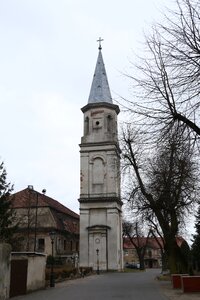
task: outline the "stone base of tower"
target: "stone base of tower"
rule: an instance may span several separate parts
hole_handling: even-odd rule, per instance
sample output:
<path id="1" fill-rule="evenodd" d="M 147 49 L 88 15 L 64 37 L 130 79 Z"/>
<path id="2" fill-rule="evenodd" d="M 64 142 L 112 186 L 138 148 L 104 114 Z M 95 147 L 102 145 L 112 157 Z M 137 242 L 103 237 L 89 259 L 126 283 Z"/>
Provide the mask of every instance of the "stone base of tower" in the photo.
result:
<path id="1" fill-rule="evenodd" d="M 109 203 L 107 202 L 105 208 L 105 203 L 85 203 L 80 200 L 80 267 L 90 267 L 97 271 L 102 271 L 117 270 L 119 271 L 123 269 L 123 258 L 122 235 L 121 207 L 122 206 L 114 202 Z"/>

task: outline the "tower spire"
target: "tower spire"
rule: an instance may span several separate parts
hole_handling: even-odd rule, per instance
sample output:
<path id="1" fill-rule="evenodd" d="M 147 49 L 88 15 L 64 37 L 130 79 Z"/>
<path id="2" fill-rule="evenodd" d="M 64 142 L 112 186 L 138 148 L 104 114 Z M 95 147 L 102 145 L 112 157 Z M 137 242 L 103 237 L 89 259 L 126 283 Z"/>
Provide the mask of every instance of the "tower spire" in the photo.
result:
<path id="1" fill-rule="evenodd" d="M 96 103 L 105 102 L 113 104 L 109 86 L 105 68 L 101 51 L 102 48 L 101 43 L 104 39 L 100 38 L 96 41 L 99 42 L 99 48 L 98 46 L 99 52 L 94 75 L 89 96 L 88 103 Z"/>

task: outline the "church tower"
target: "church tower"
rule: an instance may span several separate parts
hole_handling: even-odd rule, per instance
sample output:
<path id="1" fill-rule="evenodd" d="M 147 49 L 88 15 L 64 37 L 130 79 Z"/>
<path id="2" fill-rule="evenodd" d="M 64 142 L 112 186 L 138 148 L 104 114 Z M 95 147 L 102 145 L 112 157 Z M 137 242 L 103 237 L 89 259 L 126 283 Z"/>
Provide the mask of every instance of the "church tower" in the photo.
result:
<path id="1" fill-rule="evenodd" d="M 99 50 L 97 62 L 90 92 L 88 102 L 82 109 L 84 116 L 84 133 L 81 139 L 80 150 L 80 159 L 81 163 L 80 180 L 80 267 L 91 267 L 95 270 L 105 271 L 108 270 L 121 270 L 123 267 L 122 250 L 122 220 L 121 214 L 122 202 L 120 198 L 120 150 L 118 142 L 117 121 L 117 116 L 120 110 L 118 106 L 113 104 L 110 91 L 105 68 L 101 51 L 101 39 L 99 39 Z"/>

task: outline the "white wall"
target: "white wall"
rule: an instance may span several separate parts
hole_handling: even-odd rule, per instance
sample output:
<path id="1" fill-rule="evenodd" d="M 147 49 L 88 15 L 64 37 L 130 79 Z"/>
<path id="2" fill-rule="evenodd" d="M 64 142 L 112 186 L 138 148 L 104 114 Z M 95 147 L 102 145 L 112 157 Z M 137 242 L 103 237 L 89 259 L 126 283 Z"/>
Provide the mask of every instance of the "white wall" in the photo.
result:
<path id="1" fill-rule="evenodd" d="M 29 292 L 35 290 L 40 289 L 45 287 L 45 272 L 46 260 L 46 256 L 29 256 L 28 259 L 27 286 L 27 292 Z"/>
<path id="2" fill-rule="evenodd" d="M 27 259 L 28 260 L 27 279 L 27 292 L 28 292 L 40 289 L 45 288 L 45 277 L 46 259 L 46 255 L 44 254 L 37 254 L 29 252 L 25 253 L 21 252 L 13 252 L 12 255 L 12 259 L 15 260 Z"/>

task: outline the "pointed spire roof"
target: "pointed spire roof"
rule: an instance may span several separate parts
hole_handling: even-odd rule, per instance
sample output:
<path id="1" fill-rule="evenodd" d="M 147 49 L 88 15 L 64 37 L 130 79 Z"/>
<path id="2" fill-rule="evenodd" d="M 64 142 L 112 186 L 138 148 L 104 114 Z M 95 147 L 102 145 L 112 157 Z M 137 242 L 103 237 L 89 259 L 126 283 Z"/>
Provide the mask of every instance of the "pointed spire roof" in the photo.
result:
<path id="1" fill-rule="evenodd" d="M 112 100 L 109 86 L 108 82 L 105 68 L 101 51 L 101 44 L 99 47 L 99 52 L 97 61 L 94 75 L 92 84 L 88 101 L 88 104 L 93 103 L 97 103 L 106 102 L 111 104 L 113 103 Z"/>

